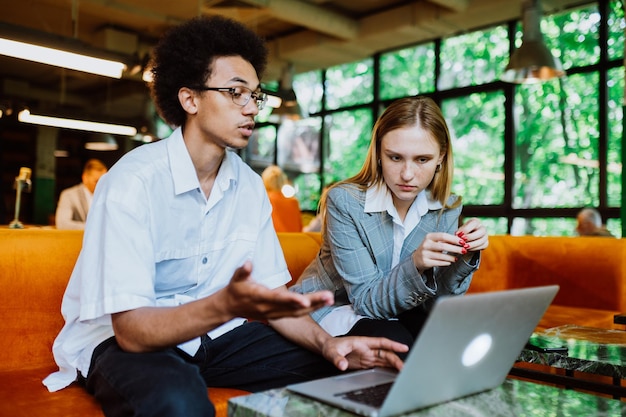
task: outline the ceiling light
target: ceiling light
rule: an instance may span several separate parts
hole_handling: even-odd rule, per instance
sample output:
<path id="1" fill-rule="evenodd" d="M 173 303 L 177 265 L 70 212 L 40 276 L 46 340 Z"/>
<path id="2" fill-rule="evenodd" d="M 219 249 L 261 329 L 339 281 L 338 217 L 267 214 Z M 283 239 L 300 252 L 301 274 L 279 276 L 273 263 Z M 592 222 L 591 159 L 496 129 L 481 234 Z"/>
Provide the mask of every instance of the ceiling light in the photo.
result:
<path id="1" fill-rule="evenodd" d="M 69 157 L 69 151 L 64 149 L 58 149 L 53 151 L 53 156 L 57 158 L 64 158 Z"/>
<path id="2" fill-rule="evenodd" d="M 122 61 L 121 57 L 115 56 L 111 53 L 90 48 L 74 39 L 59 38 L 47 33 L 40 33 L 10 26 L 4 23 L 0 23 L 0 54 L 12 57 L 95 74 L 120 79 L 127 65 Z"/>
<path id="3" fill-rule="evenodd" d="M 277 93 L 269 91 L 265 91 L 267 95 L 267 101 L 266 105 L 275 109 L 280 107 L 282 103 L 282 99 L 277 95 Z"/>
<path id="4" fill-rule="evenodd" d="M 84 145 L 85 149 L 89 150 L 100 151 L 113 151 L 118 149 L 118 144 L 116 140 L 109 134 L 105 134 L 97 133 L 90 136 L 89 140 Z"/>
<path id="5" fill-rule="evenodd" d="M 31 114 L 27 109 L 19 112 L 18 116 L 18 120 L 22 122 L 40 125 L 62 128 L 81 130 L 104 133 L 114 134 L 128 136 L 133 136 L 137 133 L 137 129 L 131 126 L 81 120 L 56 117 L 52 116 L 38 115 Z"/>
<path id="6" fill-rule="evenodd" d="M 525 0 L 522 5 L 522 20 L 523 32 L 522 45 L 511 55 L 510 60 L 501 78 L 504 81 L 514 83 L 532 83 L 541 82 L 558 77 L 563 77 L 565 74 L 558 59 L 554 57 L 547 47 L 544 42 L 542 33 L 540 29 L 541 13 L 541 8 L 539 0 Z"/>

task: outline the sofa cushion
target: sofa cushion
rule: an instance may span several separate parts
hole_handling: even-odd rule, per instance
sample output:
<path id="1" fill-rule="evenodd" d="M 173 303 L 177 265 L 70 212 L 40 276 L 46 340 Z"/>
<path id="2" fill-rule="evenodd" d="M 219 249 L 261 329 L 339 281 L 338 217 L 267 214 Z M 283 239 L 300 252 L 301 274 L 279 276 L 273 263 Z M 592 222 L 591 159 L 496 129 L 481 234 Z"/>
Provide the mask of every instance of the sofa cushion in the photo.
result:
<path id="1" fill-rule="evenodd" d="M 60 391 L 50 393 L 42 383 L 42 379 L 56 369 L 53 365 L 46 367 L 7 371 L 0 371 L 0 416 L 21 417 L 43 416 L 50 417 L 105 417 L 99 404 L 83 387 L 75 383 Z M 250 394 L 248 392 L 236 389 L 222 388 L 208 388 L 208 394 L 216 408 L 216 417 L 227 417 L 227 405 L 228 399 L 237 396 Z"/>

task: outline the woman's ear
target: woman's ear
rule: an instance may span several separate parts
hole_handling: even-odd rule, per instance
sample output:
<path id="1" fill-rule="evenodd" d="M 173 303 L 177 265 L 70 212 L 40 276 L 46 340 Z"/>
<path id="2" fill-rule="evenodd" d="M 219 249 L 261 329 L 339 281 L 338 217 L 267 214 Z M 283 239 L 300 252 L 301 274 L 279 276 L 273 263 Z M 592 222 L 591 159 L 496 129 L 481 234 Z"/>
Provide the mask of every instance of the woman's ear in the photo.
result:
<path id="1" fill-rule="evenodd" d="M 198 110 L 196 102 L 196 92 L 192 90 L 187 87 L 182 87 L 178 93 L 178 98 L 182 108 L 189 114 L 196 114 Z"/>

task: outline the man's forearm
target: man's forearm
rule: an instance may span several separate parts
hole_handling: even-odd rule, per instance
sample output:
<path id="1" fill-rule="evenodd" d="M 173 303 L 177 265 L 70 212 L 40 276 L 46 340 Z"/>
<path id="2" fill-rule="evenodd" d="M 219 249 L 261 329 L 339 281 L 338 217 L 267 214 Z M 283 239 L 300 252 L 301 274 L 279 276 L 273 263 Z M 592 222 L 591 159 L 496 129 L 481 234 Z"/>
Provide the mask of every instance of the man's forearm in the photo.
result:
<path id="1" fill-rule="evenodd" d="M 314 321 L 309 315 L 293 318 L 284 318 L 268 321 L 275 330 L 286 338 L 299 345 L 318 354 L 322 354 L 324 344 L 331 336 Z"/>

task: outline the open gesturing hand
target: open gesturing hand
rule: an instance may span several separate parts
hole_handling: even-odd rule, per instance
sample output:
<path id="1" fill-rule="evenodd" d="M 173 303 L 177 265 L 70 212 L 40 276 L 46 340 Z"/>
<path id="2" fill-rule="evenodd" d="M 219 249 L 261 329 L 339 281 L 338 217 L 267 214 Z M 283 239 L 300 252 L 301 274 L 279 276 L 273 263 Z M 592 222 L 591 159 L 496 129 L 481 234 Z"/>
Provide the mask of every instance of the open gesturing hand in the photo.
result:
<path id="1" fill-rule="evenodd" d="M 335 301 L 331 292 L 323 291 L 307 294 L 300 294 L 288 291 L 285 287 L 270 289 L 265 286 L 254 281 L 251 275 L 252 271 L 252 265 L 249 261 L 236 270 L 228 286 L 222 290 L 225 300 L 227 310 L 231 312 L 233 316 L 259 320 L 274 319 L 284 317 L 295 317 L 307 314 L 323 306 L 330 305 Z"/>

